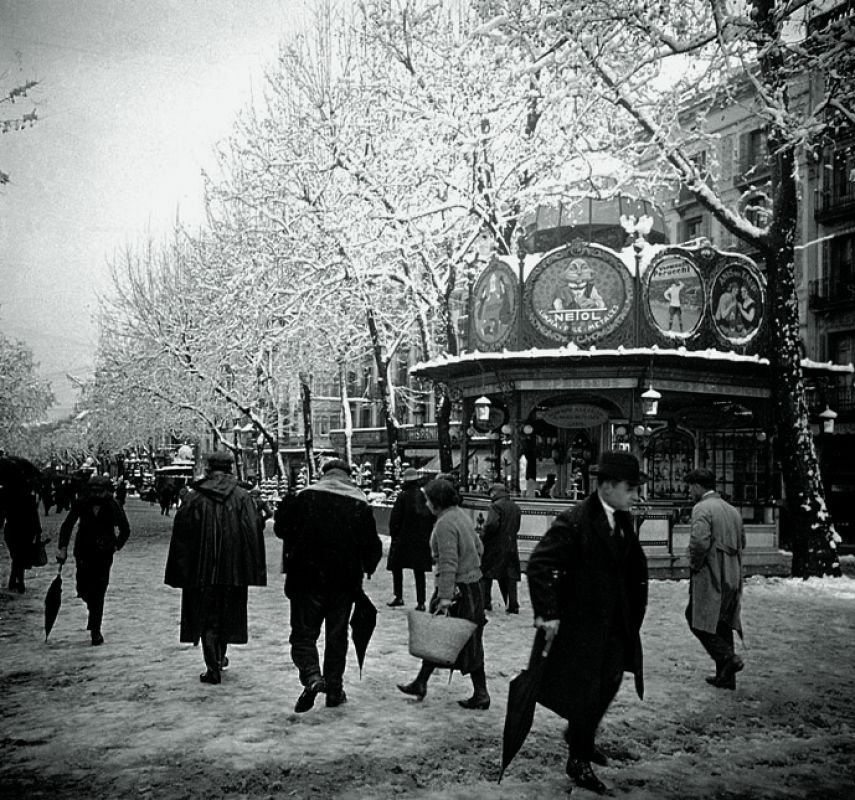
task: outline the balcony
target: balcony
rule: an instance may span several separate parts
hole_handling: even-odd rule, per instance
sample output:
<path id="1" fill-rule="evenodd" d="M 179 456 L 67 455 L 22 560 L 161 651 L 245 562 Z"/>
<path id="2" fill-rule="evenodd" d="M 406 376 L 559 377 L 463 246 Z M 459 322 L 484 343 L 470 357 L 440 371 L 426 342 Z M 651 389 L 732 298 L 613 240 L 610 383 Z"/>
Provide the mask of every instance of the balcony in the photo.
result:
<path id="1" fill-rule="evenodd" d="M 855 306 L 855 277 L 850 276 L 843 278 L 833 277 L 813 280 L 809 282 L 808 305 L 809 311 L 822 312 L 839 309 L 847 309 Z"/>
<path id="2" fill-rule="evenodd" d="M 847 184 L 846 190 L 842 192 L 825 191 L 816 193 L 816 201 L 814 217 L 817 222 L 830 222 L 845 218 L 851 218 L 855 210 L 855 191 L 851 184 Z"/>

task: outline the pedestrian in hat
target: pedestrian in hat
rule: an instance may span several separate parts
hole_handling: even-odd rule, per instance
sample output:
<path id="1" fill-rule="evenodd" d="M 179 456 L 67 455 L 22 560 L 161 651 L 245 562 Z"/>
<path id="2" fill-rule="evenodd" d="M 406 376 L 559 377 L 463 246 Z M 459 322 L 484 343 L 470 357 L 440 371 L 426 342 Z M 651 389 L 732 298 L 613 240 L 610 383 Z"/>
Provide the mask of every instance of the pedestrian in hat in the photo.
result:
<path id="1" fill-rule="evenodd" d="M 601 794 L 606 788 L 593 771 L 592 763 L 605 764 L 605 756 L 595 746 L 595 733 L 618 689 L 625 671 L 634 673 L 637 694 L 643 696 L 642 654 L 640 629 L 647 605 L 647 563 L 629 511 L 638 499 L 638 487 L 648 480 L 635 457 L 624 451 L 606 451 L 601 454 L 596 468 L 597 490 L 557 517 L 531 555 L 526 569 L 536 628 L 544 629 L 549 650 L 537 701 L 568 720 L 565 737 L 569 750 L 566 772 L 576 785 Z"/>
<path id="2" fill-rule="evenodd" d="M 735 654 L 733 634 L 734 629 L 742 636 L 741 616 L 742 580 L 742 553 L 745 546 L 745 535 L 741 513 L 715 492 L 715 475 L 709 469 L 701 468 L 686 473 L 685 480 L 695 504 L 692 511 L 690 540 L 688 551 L 690 570 L 689 603 L 685 614 L 691 631 L 697 637 L 716 665 L 716 675 L 707 677 L 706 681 L 717 688 L 736 689 L 736 673 L 744 668 L 743 660 Z"/>
<path id="3" fill-rule="evenodd" d="M 112 495 L 112 483 L 109 477 L 94 475 L 88 481 L 80 498 L 74 501 L 60 529 L 56 560 L 63 565 L 67 558 L 67 549 L 74 527 L 78 524 L 73 553 L 76 564 L 76 587 L 78 596 L 86 603 L 88 610 L 88 628 L 93 646 L 103 645 L 102 624 L 105 596 L 108 585 L 114 554 L 123 547 L 130 535 L 129 523 L 123 509 Z"/>
<path id="4" fill-rule="evenodd" d="M 391 607 L 403 606 L 403 570 L 408 569 L 413 571 L 416 592 L 417 610 L 424 611 L 426 599 L 426 573 L 432 569 L 430 539 L 434 518 L 427 506 L 421 487 L 421 474 L 413 468 L 406 468 L 402 475 L 402 485 L 391 512 L 389 524 L 389 532 L 391 540 L 386 569 L 392 572 L 393 584 L 393 598 L 386 604 Z"/>
<path id="5" fill-rule="evenodd" d="M 295 704 L 295 713 L 305 713 L 313 707 L 318 693 L 326 692 L 325 707 L 338 707 L 347 701 L 343 683 L 348 647 L 348 625 L 355 601 L 364 597 L 363 578 L 373 574 L 382 556 L 382 546 L 372 511 L 363 492 L 352 480 L 350 464 L 336 457 L 324 463 L 319 481 L 301 489 L 289 503 L 287 512 L 276 521 L 277 531 L 283 542 L 283 569 L 286 573 L 285 593 L 290 602 L 290 632 L 291 658 L 298 670 L 303 690 Z M 317 646 L 324 627 L 324 655 L 322 668 Z"/>
<path id="6" fill-rule="evenodd" d="M 503 483 L 495 483 L 489 487 L 489 495 L 492 502 L 481 533 L 484 550 L 481 565 L 483 576 L 485 610 L 492 610 L 492 583 L 496 580 L 506 607 L 506 613 L 519 614 L 519 605 L 517 587 L 521 574 L 517 539 L 521 520 L 521 512 Z"/>
<path id="7" fill-rule="evenodd" d="M 228 663 L 227 644 L 245 644 L 248 640 L 247 618 L 248 586 L 266 586 L 266 558 L 263 534 L 258 524 L 256 506 L 249 492 L 239 486 L 232 472 L 233 460 L 229 452 L 217 451 L 207 457 L 207 474 L 195 483 L 176 513 L 166 566 L 165 584 L 182 589 L 180 641 L 196 644 L 201 640 L 206 671 L 200 675 L 200 682 L 213 685 L 221 684 L 221 671 Z"/>

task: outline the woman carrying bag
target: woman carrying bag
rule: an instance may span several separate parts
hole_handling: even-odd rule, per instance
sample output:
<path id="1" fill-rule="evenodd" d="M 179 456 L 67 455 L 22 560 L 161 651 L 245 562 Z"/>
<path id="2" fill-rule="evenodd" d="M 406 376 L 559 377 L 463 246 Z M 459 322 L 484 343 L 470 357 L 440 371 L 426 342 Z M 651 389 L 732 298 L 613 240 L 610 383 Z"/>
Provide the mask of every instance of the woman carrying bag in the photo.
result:
<path id="1" fill-rule="evenodd" d="M 457 702 L 462 707 L 468 709 L 487 710 L 491 704 L 486 684 L 483 643 L 484 607 L 480 565 L 483 548 L 469 515 L 458 506 L 458 495 L 453 485 L 445 479 L 434 479 L 423 488 L 429 510 L 437 517 L 431 536 L 431 546 L 436 586 L 429 608 L 431 614 L 446 614 L 471 621 L 478 627 L 464 646 L 452 668 L 471 676 L 474 690 L 471 698 Z M 438 665 L 424 660 L 417 676 L 410 684 L 398 684 L 399 690 L 420 700 L 425 697 L 429 678 Z"/>

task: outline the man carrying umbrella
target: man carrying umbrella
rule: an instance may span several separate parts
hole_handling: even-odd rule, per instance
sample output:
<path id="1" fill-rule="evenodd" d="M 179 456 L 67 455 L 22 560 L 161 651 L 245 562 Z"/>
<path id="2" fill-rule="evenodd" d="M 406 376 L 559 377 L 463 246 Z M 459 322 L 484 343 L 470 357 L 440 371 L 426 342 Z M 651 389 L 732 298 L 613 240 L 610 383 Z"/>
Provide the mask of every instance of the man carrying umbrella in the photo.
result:
<path id="1" fill-rule="evenodd" d="M 61 526 L 56 559 L 61 565 L 67 560 L 67 548 L 75 525 L 79 523 L 73 552 L 76 564 L 76 580 L 78 596 L 87 604 L 89 614 L 87 628 L 90 632 L 92 645 L 103 645 L 104 639 L 101 631 L 105 596 L 108 585 L 114 554 L 123 547 L 130 534 L 129 523 L 123 510 L 111 494 L 112 485 L 109 477 L 94 475 L 89 480 L 81 497 L 73 503 L 70 511 Z"/>
<path id="2" fill-rule="evenodd" d="M 180 641 L 197 644 L 201 639 L 206 671 L 200 675 L 200 682 L 214 685 L 221 684 L 221 671 L 227 664 L 226 650 L 229 643 L 243 644 L 248 641 L 247 618 L 248 586 L 266 586 L 266 555 L 263 534 L 257 523 L 256 505 L 248 492 L 239 486 L 232 472 L 233 459 L 229 453 L 218 450 L 207 457 L 208 474 L 194 484 L 176 513 L 166 567 L 165 584 L 182 589 Z"/>
<path id="3" fill-rule="evenodd" d="M 639 698 L 643 695 L 642 652 L 639 634 L 647 603 L 647 563 L 633 526 L 630 510 L 638 498 L 638 486 L 647 480 L 634 456 L 622 451 L 602 452 L 597 467 L 598 489 L 583 501 L 559 515 L 531 555 L 526 569 L 536 628 L 545 631 L 545 643 L 550 647 L 536 700 L 569 721 L 565 736 L 570 751 L 565 771 L 576 785 L 601 794 L 606 788 L 592 770 L 591 762 L 602 764 L 605 760 L 594 744 L 597 727 L 618 690 L 624 670 L 633 672 Z"/>
<path id="4" fill-rule="evenodd" d="M 303 690 L 295 705 L 295 712 L 300 713 L 311 710 L 318 692 L 326 692 L 326 707 L 336 707 L 347 701 L 343 681 L 347 650 L 347 628 L 354 602 L 359 599 L 358 611 L 363 605 L 369 612 L 367 621 L 370 627 L 370 611 L 364 603 L 362 587 L 363 574 L 372 575 L 382 556 L 382 547 L 372 512 L 363 493 L 351 480 L 351 469 L 345 460 L 333 459 L 324 464 L 320 481 L 301 490 L 288 504 L 287 512 L 277 517 L 275 533 L 283 542 L 283 569 L 286 573 L 285 592 L 290 601 L 291 657 L 298 670 Z M 317 642 L 323 625 L 325 629 L 324 665 L 321 671 Z M 354 637 L 358 640 L 361 628 L 354 624 Z"/>

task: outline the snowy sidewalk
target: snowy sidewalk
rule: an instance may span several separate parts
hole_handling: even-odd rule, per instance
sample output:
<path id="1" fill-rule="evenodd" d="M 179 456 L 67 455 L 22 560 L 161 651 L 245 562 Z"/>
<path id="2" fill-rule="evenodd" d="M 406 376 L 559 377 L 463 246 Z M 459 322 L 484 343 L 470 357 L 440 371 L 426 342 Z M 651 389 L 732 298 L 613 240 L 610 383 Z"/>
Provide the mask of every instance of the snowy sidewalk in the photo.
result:
<path id="1" fill-rule="evenodd" d="M 419 665 L 407 652 L 406 609 L 414 605 L 411 573 L 405 573 L 405 609 L 388 609 L 392 583 L 384 562 L 366 589 L 380 612 L 361 681 L 352 651 L 346 676 L 347 704 L 326 710 L 322 696 L 308 714 L 292 713 L 300 685 L 288 655 L 288 609 L 279 572 L 280 544 L 267 529 L 269 586 L 250 591 L 250 644 L 230 649 L 231 666 L 218 688 L 200 684 L 201 651 L 178 642 L 179 592 L 162 584 L 172 518 L 132 497 L 127 505 L 133 535 L 115 562 L 106 603 L 103 647 L 90 647 L 84 605 L 75 597 L 73 560 L 64 567 L 63 606 L 48 644 L 43 641 L 43 598 L 56 569 L 50 566 L 28 572 L 25 596 L 0 591 L 0 798 L 279 798 L 546 798 L 567 796 L 561 720 L 544 709 L 538 710 L 532 732 L 500 786 L 497 782 L 507 683 L 525 664 L 533 632 L 525 582 L 521 584 L 522 613 L 517 617 L 494 611 L 485 632 L 488 683 L 494 701 L 488 712 L 464 711 L 454 702 L 471 694 L 469 678 L 437 673 L 422 704 L 401 695 L 394 684 L 412 679 Z M 855 579 L 805 581 L 750 579 L 745 595 L 746 665 L 736 692 L 717 691 L 703 682 L 712 665 L 687 629 L 683 615 L 687 592 L 686 582 L 653 582 L 644 629 L 647 695 L 641 703 L 626 679 L 598 737 L 611 765 L 597 770 L 616 796 L 655 800 L 666 798 L 851 798 L 855 777 Z M 61 517 L 42 517 L 52 559 Z M 8 555 L 0 545 L 2 586 L 8 577 Z M 573 797 L 594 797 L 576 788 Z"/>

